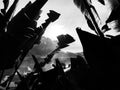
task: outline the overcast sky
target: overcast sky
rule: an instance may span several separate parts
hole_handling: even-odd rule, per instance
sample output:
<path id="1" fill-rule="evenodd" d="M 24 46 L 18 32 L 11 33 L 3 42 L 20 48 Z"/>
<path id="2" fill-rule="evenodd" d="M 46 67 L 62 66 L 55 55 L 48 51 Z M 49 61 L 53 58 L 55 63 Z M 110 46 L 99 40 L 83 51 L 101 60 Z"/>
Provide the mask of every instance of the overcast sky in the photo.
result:
<path id="1" fill-rule="evenodd" d="M 86 22 L 82 14 L 78 8 L 74 5 L 73 0 L 48 0 L 48 2 L 44 5 L 43 9 L 42 7 L 43 13 L 42 12 L 41 17 L 38 22 L 38 27 L 42 22 L 43 24 L 44 20 L 48 18 L 46 14 L 47 12 L 48 14 L 49 10 L 54 10 L 59 13 L 61 14 L 61 15 L 58 20 L 57 20 L 49 25 L 48 29 L 47 27 L 45 34 L 43 35 L 50 38 L 53 40 L 57 39 L 56 38 L 56 35 L 62 34 L 62 33 L 65 34 L 67 33 L 71 35 L 75 38 L 76 41 L 74 43 L 70 44 L 70 46 L 64 50 L 67 51 L 78 52 L 82 51 L 82 46 L 79 39 L 75 29 L 76 27 L 80 27 L 85 30 L 90 31 L 90 30 L 86 24 Z M 108 8 L 104 6 L 99 4 L 98 2 L 94 2 L 93 4 L 95 5 L 101 18 L 102 18 L 102 24 L 105 20 L 107 16 L 108 18 L 109 10 Z M 28 1 L 31 1 L 29 0 L 19 0 L 19 1 L 16 12 L 18 12 L 21 8 L 25 6 Z M 0 0 L 0 7 L 2 7 L 2 0 Z M 10 0 L 11 2 L 15 0 Z M 36 0 L 31 0 L 32 2 Z M 54 34 L 55 32 L 56 34 L 55 36 Z"/>

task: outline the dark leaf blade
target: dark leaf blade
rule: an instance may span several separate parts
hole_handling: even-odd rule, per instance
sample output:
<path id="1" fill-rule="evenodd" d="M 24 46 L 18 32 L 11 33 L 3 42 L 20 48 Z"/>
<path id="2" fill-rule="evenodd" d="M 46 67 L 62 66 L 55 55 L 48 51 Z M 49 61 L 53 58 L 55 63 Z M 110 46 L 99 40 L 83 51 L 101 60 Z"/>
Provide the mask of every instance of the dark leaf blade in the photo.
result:
<path id="1" fill-rule="evenodd" d="M 20 0 L 15 0 L 11 6 L 8 10 L 5 16 L 6 20 L 6 22 L 9 21 L 13 14 L 17 6 L 17 4 L 19 1 Z"/>
<path id="2" fill-rule="evenodd" d="M 61 48 L 61 46 L 66 46 L 66 45 L 71 43 L 75 41 L 75 39 L 71 36 L 68 34 L 64 35 L 61 35 L 57 36 L 58 42 L 59 40 L 58 44 Z"/>
<path id="3" fill-rule="evenodd" d="M 99 13 L 98 15 L 98 13 L 93 5 L 90 5 L 90 8 L 93 9 L 94 12 L 97 16 L 100 21 Z"/>
<path id="4" fill-rule="evenodd" d="M 105 5 L 105 1 L 103 0 L 98 0 L 101 4 Z"/>
<path id="5" fill-rule="evenodd" d="M 85 18 L 90 29 L 95 30 L 95 26 L 94 28 L 93 24 L 90 19 L 86 16 L 85 17 Z"/>
<path id="6" fill-rule="evenodd" d="M 9 0 L 3 0 L 4 6 L 5 11 L 7 9 L 9 4 Z"/>
<path id="7" fill-rule="evenodd" d="M 32 55 L 33 60 L 35 64 L 34 67 L 34 69 L 37 69 L 39 65 L 38 61 L 35 55 Z"/>

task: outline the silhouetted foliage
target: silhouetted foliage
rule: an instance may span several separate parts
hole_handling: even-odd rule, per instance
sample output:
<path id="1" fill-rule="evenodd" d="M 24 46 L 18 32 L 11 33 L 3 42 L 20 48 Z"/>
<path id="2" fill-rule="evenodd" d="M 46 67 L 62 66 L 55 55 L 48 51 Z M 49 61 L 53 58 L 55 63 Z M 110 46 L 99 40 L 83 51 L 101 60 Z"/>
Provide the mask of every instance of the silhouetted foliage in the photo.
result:
<path id="1" fill-rule="evenodd" d="M 120 24 L 119 15 L 119 10 L 120 6 L 117 4 L 118 0 L 108 0 L 111 4 L 112 10 L 111 14 L 107 20 L 105 25 L 101 28 L 103 31 L 102 33 L 94 17 L 93 11 L 100 20 L 99 16 L 95 8 L 92 4 L 91 0 L 74 0 L 74 2 L 84 15 L 87 21 L 88 26 L 98 34 L 96 35 L 92 34 L 85 31 L 79 28 L 75 28 L 79 37 L 83 47 L 83 55 L 68 53 L 58 52 L 62 49 L 69 46 L 69 44 L 75 41 L 73 37 L 68 34 L 64 35 L 57 36 L 58 42 L 52 40 L 48 38 L 42 37 L 43 34 L 50 23 L 53 22 L 59 18 L 60 14 L 52 10 L 47 14 L 49 18 L 44 21 L 46 22 L 40 25 L 42 26 L 37 27 L 37 21 L 40 17 L 41 9 L 48 0 L 37 0 L 33 3 L 29 2 L 17 15 L 11 18 L 14 13 L 18 0 L 14 0 L 14 1 L 10 8 L 8 9 L 9 0 L 3 0 L 4 5 L 4 9 L 1 10 L 0 17 L 0 42 L 1 40 L 0 49 L 0 55 L 1 61 L 0 66 L 0 70 L 8 69 L 14 67 L 14 71 L 11 70 L 12 73 L 6 81 L 0 84 L 0 85 L 8 90 L 9 89 L 9 85 L 13 79 L 16 73 L 19 77 L 20 81 L 17 85 L 19 85 L 14 90 L 91 90 L 89 89 L 96 90 L 102 90 L 115 89 L 115 88 L 119 89 L 120 73 L 120 60 L 119 62 L 120 54 L 120 45 L 119 43 L 120 39 L 120 35 L 114 36 L 108 36 L 111 38 L 104 37 L 104 32 L 110 30 L 108 23 L 115 20 L 118 21 L 118 25 Z M 29 54 L 24 62 L 24 63 L 28 62 L 29 63 L 32 58 L 34 62 L 34 65 L 30 72 L 25 75 L 21 72 L 19 68 L 29 51 Z M 45 66 L 49 64 L 52 68 L 48 70 L 44 70 Z M 38 56 L 44 56 L 43 61 L 39 62 Z M 105 0 L 98 0 L 101 4 L 105 5 Z M 28 67 L 27 63 L 22 65 Z M 35 45 L 39 43 L 41 45 Z M 55 58 L 55 54 L 58 54 Z M 52 64 L 52 62 L 54 56 L 54 60 Z M 66 68 L 69 71 L 65 71 Z M 65 63 L 68 61 L 70 63 Z M 61 59 L 64 58 L 64 61 Z"/>
<path id="2" fill-rule="evenodd" d="M 61 35 L 57 36 L 58 42 L 58 44 L 61 48 L 63 45 L 63 47 L 75 41 L 73 37 L 68 34 L 64 35 Z"/>

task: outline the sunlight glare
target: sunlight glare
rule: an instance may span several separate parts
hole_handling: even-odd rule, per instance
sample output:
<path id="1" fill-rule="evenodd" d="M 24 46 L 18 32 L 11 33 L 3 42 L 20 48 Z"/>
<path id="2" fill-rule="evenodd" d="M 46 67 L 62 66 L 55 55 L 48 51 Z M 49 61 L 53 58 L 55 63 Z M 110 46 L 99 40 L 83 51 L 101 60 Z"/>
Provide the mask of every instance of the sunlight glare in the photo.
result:
<path id="1" fill-rule="evenodd" d="M 57 36 L 62 34 L 66 34 L 66 30 L 64 26 L 62 25 L 56 24 L 52 24 L 48 26 L 43 36 L 47 37 L 53 40 L 57 40 Z"/>

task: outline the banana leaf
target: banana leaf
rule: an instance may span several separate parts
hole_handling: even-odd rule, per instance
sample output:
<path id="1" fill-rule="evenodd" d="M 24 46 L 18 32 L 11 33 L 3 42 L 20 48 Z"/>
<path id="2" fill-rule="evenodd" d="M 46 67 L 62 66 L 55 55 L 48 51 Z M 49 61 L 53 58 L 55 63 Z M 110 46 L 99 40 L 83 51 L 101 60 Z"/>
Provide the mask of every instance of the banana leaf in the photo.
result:
<path id="1" fill-rule="evenodd" d="M 93 34 L 87 32 L 77 28 L 76 30 L 82 44 L 83 48 L 84 55 L 88 63 L 88 64 L 90 67 L 89 79 L 91 80 L 89 84 L 89 85 L 93 85 L 92 89 L 93 88 L 96 88 L 97 90 L 101 88 L 109 88 L 109 84 L 111 87 L 112 88 L 119 88 L 119 84 L 117 83 L 120 79 L 120 73 L 119 75 L 120 71 L 119 72 L 120 68 L 120 62 L 119 58 L 120 59 L 119 55 L 120 51 L 120 45 L 119 43 L 120 39 L 120 35 L 113 37 L 110 39 L 106 38 L 102 38 Z M 108 86 L 106 84 L 107 82 Z"/>

